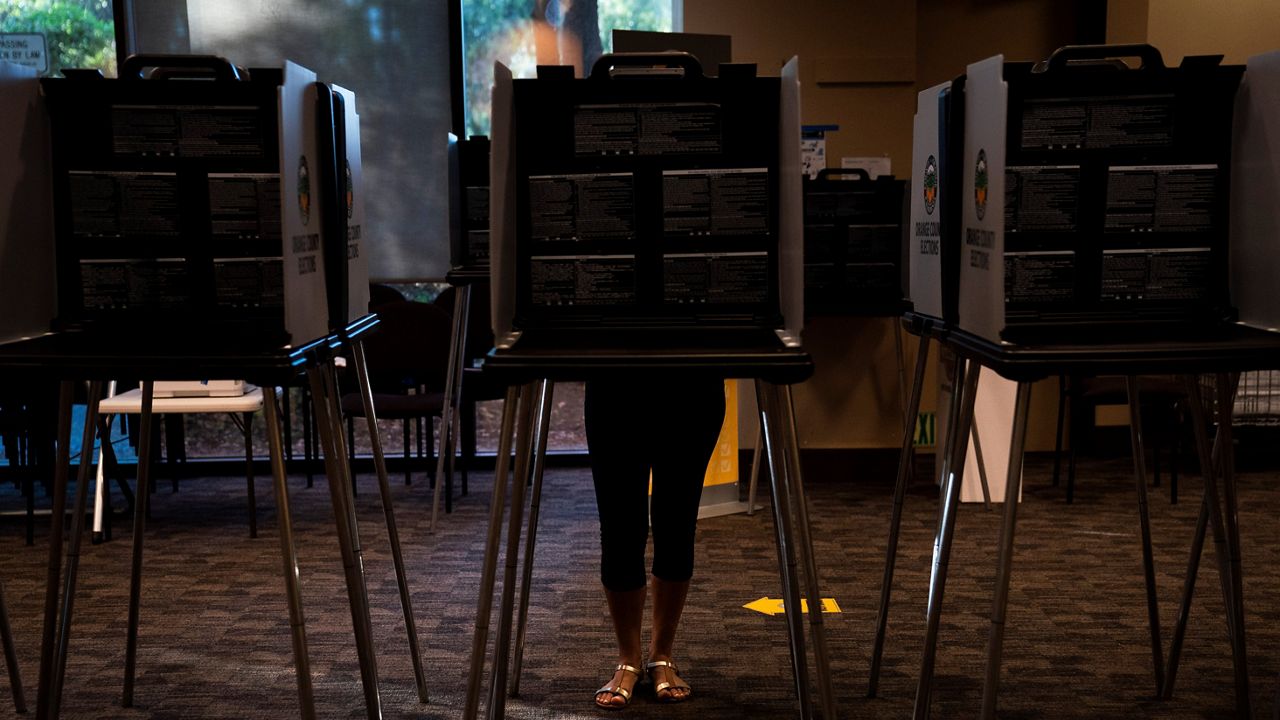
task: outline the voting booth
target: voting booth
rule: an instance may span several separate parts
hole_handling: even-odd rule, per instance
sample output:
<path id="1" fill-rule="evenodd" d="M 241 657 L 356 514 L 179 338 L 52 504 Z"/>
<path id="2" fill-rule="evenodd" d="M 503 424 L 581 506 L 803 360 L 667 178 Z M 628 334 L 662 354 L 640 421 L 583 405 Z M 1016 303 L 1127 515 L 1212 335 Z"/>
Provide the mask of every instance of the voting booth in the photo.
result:
<path id="1" fill-rule="evenodd" d="M 450 144 L 451 241 L 451 268 L 466 270 L 487 270 L 489 266 L 490 240 L 489 231 L 490 197 L 489 164 L 490 142 L 488 136 L 473 136 L 462 141 L 451 135 Z"/>
<path id="2" fill-rule="evenodd" d="M 1280 156 L 1277 150 L 1280 146 L 1280 50 L 1250 58 L 1238 95 L 1234 120 L 1230 213 L 1231 232 L 1231 288 L 1241 322 L 1266 329 L 1280 329 L 1280 305 L 1276 297 L 1276 280 L 1280 275 L 1280 257 L 1276 253 L 1280 240 Z"/>
<path id="3" fill-rule="evenodd" d="M 491 247 L 494 333 L 500 347 L 526 342 L 589 347 L 614 329 L 633 342 L 753 344 L 795 342 L 803 322 L 802 228 L 797 127 L 790 127 L 797 113 L 777 77 L 756 77 L 754 66 L 721 65 L 719 78 L 704 77 L 695 58 L 686 54 L 606 55 L 586 79 L 574 79 L 566 68 L 542 68 L 538 79 L 516 80 L 499 64 L 495 76 L 491 178 Z"/>
<path id="4" fill-rule="evenodd" d="M 0 309 L 0 343 L 46 333 L 55 311 L 54 258 L 52 247 L 52 215 L 50 145 L 46 108 L 34 70 L 0 60 L 0 108 L 4 108 L 0 126 Z"/>
<path id="5" fill-rule="evenodd" d="M 960 210 L 962 185 L 960 167 L 964 134 L 964 75 L 919 92 L 914 124 L 913 141 L 914 182 L 912 186 L 906 254 L 908 259 L 908 297 L 916 313 L 954 323 L 958 314 L 958 287 L 960 244 Z"/>
<path id="6" fill-rule="evenodd" d="M 1188 324 L 1207 328 L 1232 315 L 1227 289 L 1229 185 L 1233 104 L 1243 67 L 1220 65 L 1220 56 L 1186 57 L 1179 67 L 1166 67 L 1155 47 L 1141 45 L 1065 47 L 1041 64 L 1011 63 L 998 56 L 968 66 L 965 84 L 962 241 L 959 276 L 959 327 L 995 341 L 1068 336 L 1082 332 L 1186 332 Z M 1133 69 L 1117 58 L 1138 56 L 1142 65 Z"/>
<path id="7" fill-rule="evenodd" d="M 877 315 L 899 315 L 905 298 L 904 228 L 906 182 L 889 176 L 871 177 L 862 169 L 822 169 L 815 179 L 804 179 L 804 280 L 806 312 L 810 314 Z"/>
<path id="8" fill-rule="evenodd" d="M 316 82 L 316 74 L 290 62 L 280 69 L 241 70 L 220 57 L 142 57 L 127 60 L 118 81 L 80 73 L 42 81 L 51 120 L 58 329 L 104 329 L 119 334 L 163 328 L 175 336 L 214 333 L 271 344 L 307 343 L 365 313 L 367 264 L 360 247 L 363 210 L 357 116 L 351 92 Z"/>

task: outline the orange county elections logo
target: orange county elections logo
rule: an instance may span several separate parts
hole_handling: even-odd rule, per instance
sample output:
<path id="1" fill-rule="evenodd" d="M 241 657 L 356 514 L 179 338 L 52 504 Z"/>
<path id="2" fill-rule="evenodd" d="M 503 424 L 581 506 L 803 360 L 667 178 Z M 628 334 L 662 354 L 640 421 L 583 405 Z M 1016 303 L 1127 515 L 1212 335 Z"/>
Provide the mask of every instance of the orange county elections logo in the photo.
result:
<path id="1" fill-rule="evenodd" d="M 923 197 L 927 214 L 933 214 L 937 202 L 938 194 L 938 175 L 936 159 L 933 155 L 929 155 L 925 165 L 923 180 Z"/>
<path id="2" fill-rule="evenodd" d="M 298 207 L 303 226 L 308 225 L 311 202 L 310 182 L 308 164 L 305 155 L 300 157 L 297 174 L 297 185 Z"/>
<path id="3" fill-rule="evenodd" d="M 988 169 L 985 150 L 980 149 L 977 158 L 975 173 L 975 208 L 978 221 L 984 218 L 988 198 Z"/>
<path id="4" fill-rule="evenodd" d="M 347 219 L 352 217 L 354 206 L 354 187 L 351 167 L 348 160 L 344 160 L 345 172 L 345 200 Z"/>

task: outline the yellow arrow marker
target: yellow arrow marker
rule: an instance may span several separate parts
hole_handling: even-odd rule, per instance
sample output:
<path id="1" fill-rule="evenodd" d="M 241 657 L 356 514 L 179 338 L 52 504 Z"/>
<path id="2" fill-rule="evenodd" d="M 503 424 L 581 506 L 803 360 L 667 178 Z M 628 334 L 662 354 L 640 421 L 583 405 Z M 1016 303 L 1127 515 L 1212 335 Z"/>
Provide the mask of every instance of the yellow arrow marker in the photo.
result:
<path id="1" fill-rule="evenodd" d="M 742 607 L 771 616 L 784 613 L 784 601 L 780 599 L 772 599 L 766 596 L 745 605 Z M 842 613 L 841 609 L 834 598 L 822 598 L 822 608 L 824 613 Z M 807 601 L 802 598 L 801 603 L 802 613 L 808 613 Z"/>

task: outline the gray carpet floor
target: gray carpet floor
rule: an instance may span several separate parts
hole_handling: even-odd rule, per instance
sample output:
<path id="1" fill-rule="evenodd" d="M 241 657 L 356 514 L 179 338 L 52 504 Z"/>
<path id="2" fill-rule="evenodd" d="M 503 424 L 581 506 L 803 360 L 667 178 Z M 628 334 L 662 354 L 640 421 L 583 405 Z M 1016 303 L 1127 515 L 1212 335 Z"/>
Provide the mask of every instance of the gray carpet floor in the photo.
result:
<path id="1" fill-rule="evenodd" d="M 261 537 L 248 539 L 242 478 L 186 480 L 175 494 L 162 482 L 148 527 L 136 707 L 119 707 L 126 630 L 129 551 L 126 519 L 117 522 L 115 541 L 84 547 L 63 708 L 67 718 L 286 718 L 299 714 L 274 510 L 265 482 L 259 483 Z M 1155 700 L 1130 462 L 1125 458 L 1084 462 L 1075 504 L 1048 483 L 1048 462 L 1037 457 L 1028 462 L 1028 488 L 1019 518 L 1000 703 L 1003 718 L 1234 718 L 1231 661 L 1212 553 L 1206 552 L 1175 699 Z M 834 598 L 842 612 L 825 614 L 841 718 L 902 718 L 910 715 L 918 672 L 936 500 L 928 485 L 915 486 L 908 499 L 880 697 L 864 697 L 890 506 L 889 480 L 851 466 L 843 476 L 808 477 L 815 541 L 825 596 Z M 462 711 L 491 478 L 477 472 L 470 495 L 429 535 L 430 493 L 424 481 L 408 487 L 394 481 L 394 494 L 429 680 L 430 704 L 418 704 L 380 508 L 372 477 L 361 475 L 358 502 L 375 628 L 384 715 L 389 718 L 458 718 Z M 793 717 L 795 709 L 784 620 L 742 608 L 754 599 L 779 596 L 771 517 L 767 512 L 706 520 L 700 525 L 697 572 L 677 650 L 696 699 L 683 705 L 659 706 L 643 691 L 626 716 L 713 719 Z M 609 715 L 591 707 L 591 693 L 607 678 L 613 644 L 596 570 L 597 530 L 587 470 L 552 469 L 544 496 L 524 677 L 507 713 L 514 718 L 577 718 Z M 316 698 L 320 717 L 364 717 L 363 702 L 328 492 L 293 478 L 291 488 Z M 943 619 L 934 696 L 934 718 L 978 716 L 1000 512 L 967 505 L 960 514 Z M 1280 472 L 1241 473 L 1240 486 L 1251 699 L 1257 717 L 1269 718 L 1280 679 Z M 30 704 L 34 703 L 47 548 L 43 525 L 34 547 L 24 547 L 20 520 L 0 522 L 0 565 Z M 1167 632 L 1175 617 L 1200 491 L 1197 479 L 1184 477 L 1180 505 L 1169 505 L 1165 488 L 1152 490 L 1152 514 L 1162 618 Z M 0 717 L 12 716 L 3 684 L 0 680 Z M 6 490 L 0 499 L 16 510 L 21 499 Z"/>

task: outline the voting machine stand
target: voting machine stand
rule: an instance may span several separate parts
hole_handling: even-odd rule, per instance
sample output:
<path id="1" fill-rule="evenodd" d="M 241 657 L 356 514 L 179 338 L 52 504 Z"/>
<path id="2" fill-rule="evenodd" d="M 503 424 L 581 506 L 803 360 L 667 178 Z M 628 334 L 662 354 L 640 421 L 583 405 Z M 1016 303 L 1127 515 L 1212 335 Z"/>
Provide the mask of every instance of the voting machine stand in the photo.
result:
<path id="1" fill-rule="evenodd" d="M 360 229 L 358 118 L 350 92 L 316 82 L 314 73 L 288 62 L 282 70 L 242 71 L 219 57 L 151 56 L 126 60 L 120 81 L 84 75 L 42 81 L 53 141 L 51 171 L 58 296 L 52 332 L 0 345 L 0 365 L 15 372 L 61 380 L 53 520 L 41 658 L 38 718 L 58 718 L 65 674 L 83 523 L 72 522 L 65 566 L 62 559 L 71 405 L 75 381 L 90 380 L 83 447 L 91 448 L 101 424 L 98 409 L 103 380 L 123 376 L 143 377 L 138 487 L 148 484 L 154 380 L 241 377 L 262 387 L 281 535 L 281 549 L 302 717 L 315 717 L 296 553 L 289 510 L 277 389 L 305 371 L 312 389 L 342 555 L 368 716 L 381 717 L 368 599 L 333 367 L 334 351 L 352 346 L 367 404 L 369 392 L 358 339 L 378 324 L 364 309 L 367 284 L 358 249 Z M 141 566 L 147 492 L 137 492 L 123 704 L 132 705 L 141 592 Z M 384 504 L 421 699 L 425 694 L 411 609 L 383 471 Z M 83 517 L 92 462 L 88 452 L 80 464 L 73 518 Z"/>
<path id="2" fill-rule="evenodd" d="M 811 607 L 818 607 L 820 596 L 799 461 L 790 386 L 812 374 L 812 360 L 798 344 L 803 314 L 802 220 L 800 206 L 798 83 L 794 59 L 778 78 L 756 78 L 754 68 L 720 65 L 720 78 L 706 78 L 692 56 L 678 54 L 604 55 L 584 80 L 564 68 L 540 68 L 537 80 L 513 80 L 509 69 L 496 65 L 491 166 L 491 276 L 496 347 L 484 360 L 484 370 L 507 387 L 463 718 L 478 718 L 512 450 L 515 454 L 500 610 L 487 701 L 488 718 L 503 718 L 507 694 L 518 692 L 551 397 L 555 381 L 676 375 L 713 381 L 733 377 L 755 379 L 772 479 L 780 571 L 800 717 L 815 718 L 800 603 L 801 579 Z M 821 612 L 809 616 L 822 718 L 836 717 Z M 514 660 L 511 656 L 517 581 L 522 588 Z M 523 578 L 516 578 L 521 532 L 526 532 Z M 524 530 L 525 485 L 532 480 L 529 528 Z"/>

